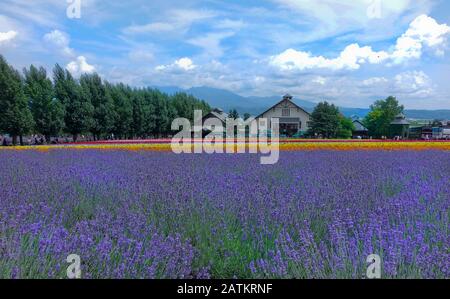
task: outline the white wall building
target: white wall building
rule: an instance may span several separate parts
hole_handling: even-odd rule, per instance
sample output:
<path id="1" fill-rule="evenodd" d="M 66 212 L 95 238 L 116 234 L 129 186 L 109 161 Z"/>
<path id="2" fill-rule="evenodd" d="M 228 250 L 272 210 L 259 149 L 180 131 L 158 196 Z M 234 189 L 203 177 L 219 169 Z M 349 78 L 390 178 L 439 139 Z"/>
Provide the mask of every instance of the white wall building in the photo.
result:
<path id="1" fill-rule="evenodd" d="M 279 122 L 279 129 L 280 136 L 286 136 L 291 137 L 299 132 L 306 132 L 308 129 L 308 123 L 310 120 L 310 114 L 292 101 L 292 96 L 288 94 L 283 97 L 282 100 L 255 118 L 257 119 L 261 118 L 265 118 L 269 120 L 269 126 L 271 126 L 270 119 L 274 118 L 278 118 Z"/>

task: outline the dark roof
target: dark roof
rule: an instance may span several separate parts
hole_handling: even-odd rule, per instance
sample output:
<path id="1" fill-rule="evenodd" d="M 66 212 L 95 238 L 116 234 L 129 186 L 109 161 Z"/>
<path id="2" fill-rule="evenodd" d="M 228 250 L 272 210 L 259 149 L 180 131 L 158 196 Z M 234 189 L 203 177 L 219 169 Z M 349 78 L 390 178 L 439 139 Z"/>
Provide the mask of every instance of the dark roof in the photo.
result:
<path id="1" fill-rule="evenodd" d="M 305 110 L 301 107 L 296 104 L 296 103 L 292 101 L 292 96 L 288 94 L 287 93 L 284 97 L 283 95 L 283 99 L 278 102 L 274 105 L 269 108 L 260 114 L 256 117 L 254 118 L 256 119 L 260 117 L 264 114 L 269 111 L 274 107 L 278 105 L 284 101 L 286 101 L 285 100 L 290 102 L 297 108 L 301 110 L 307 114 L 310 115 L 310 113 Z"/>
<path id="2" fill-rule="evenodd" d="M 219 108 L 215 108 L 217 109 L 214 109 L 204 116 L 202 120 L 208 119 L 212 117 L 218 118 L 220 120 L 225 123 L 228 116 L 228 114 L 224 112 L 223 111 L 223 110 Z"/>
<path id="3" fill-rule="evenodd" d="M 406 119 L 405 115 L 404 115 L 401 113 L 399 114 L 395 117 L 395 119 L 389 124 L 394 125 L 408 125 L 410 124 Z"/>
<path id="4" fill-rule="evenodd" d="M 368 130 L 360 120 L 356 119 L 357 120 L 353 120 L 353 124 L 355 125 L 355 131 L 368 131 Z"/>

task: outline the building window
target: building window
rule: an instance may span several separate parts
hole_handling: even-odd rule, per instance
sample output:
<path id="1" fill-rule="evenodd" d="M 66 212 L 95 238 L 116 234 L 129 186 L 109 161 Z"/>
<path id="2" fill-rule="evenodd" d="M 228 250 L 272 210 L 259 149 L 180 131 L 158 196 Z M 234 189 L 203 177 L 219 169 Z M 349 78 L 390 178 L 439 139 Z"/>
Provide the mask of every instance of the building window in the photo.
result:
<path id="1" fill-rule="evenodd" d="M 287 109 L 282 109 L 282 116 L 285 117 L 289 117 L 290 115 L 290 110 L 289 108 Z"/>

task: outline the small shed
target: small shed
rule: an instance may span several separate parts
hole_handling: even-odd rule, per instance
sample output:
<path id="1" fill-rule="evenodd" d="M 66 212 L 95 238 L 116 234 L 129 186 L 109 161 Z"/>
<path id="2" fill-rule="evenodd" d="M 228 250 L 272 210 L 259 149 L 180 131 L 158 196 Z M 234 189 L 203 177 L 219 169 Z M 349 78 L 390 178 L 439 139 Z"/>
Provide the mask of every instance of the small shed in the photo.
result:
<path id="1" fill-rule="evenodd" d="M 392 138 L 399 137 L 403 139 L 408 138 L 409 136 L 409 128 L 410 124 L 406 119 L 405 115 L 401 114 L 400 112 L 390 124 L 390 137 Z"/>

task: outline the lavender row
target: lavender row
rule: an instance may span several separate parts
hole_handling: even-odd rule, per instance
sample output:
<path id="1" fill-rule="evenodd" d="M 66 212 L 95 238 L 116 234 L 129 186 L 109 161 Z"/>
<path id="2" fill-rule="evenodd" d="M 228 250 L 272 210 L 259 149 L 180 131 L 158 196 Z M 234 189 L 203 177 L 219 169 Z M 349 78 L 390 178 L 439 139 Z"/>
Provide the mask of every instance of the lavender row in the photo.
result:
<path id="1" fill-rule="evenodd" d="M 450 278 L 450 154 L 444 151 L 346 152 L 326 151 L 304 152 L 283 152 L 276 165 L 261 165 L 256 155 L 179 155 L 156 152 L 54 150 L 49 152 L 0 152 L 0 278 L 65 278 L 67 265 L 66 258 L 70 253 L 81 256 L 82 278 L 364 278 L 367 269 L 366 256 L 377 253 L 382 259 L 382 277 L 387 278 Z"/>

